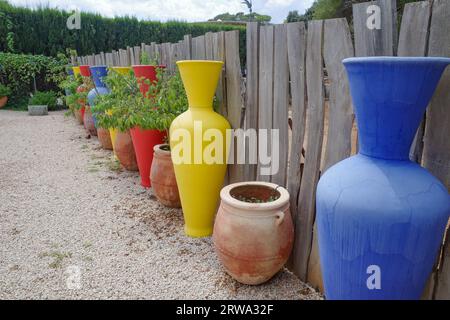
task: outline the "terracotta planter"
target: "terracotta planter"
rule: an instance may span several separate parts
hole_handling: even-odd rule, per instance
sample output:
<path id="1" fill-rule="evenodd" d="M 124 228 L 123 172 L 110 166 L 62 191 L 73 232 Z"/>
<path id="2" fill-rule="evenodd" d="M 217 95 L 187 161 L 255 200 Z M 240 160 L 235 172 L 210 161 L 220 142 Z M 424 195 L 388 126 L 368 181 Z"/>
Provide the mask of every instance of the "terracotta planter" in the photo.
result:
<path id="1" fill-rule="evenodd" d="M 221 192 L 221 202 L 215 222 L 213 238 L 217 254 L 228 274 L 241 283 L 253 285 L 260 284 L 272 278 L 285 264 L 292 250 L 294 230 L 289 207 L 289 195 L 287 190 L 275 184 L 260 182 L 245 182 L 232 184 L 223 188 Z M 266 201 L 271 197 L 276 200 L 262 203 L 246 202 L 242 200 L 255 198 Z"/>
<path id="2" fill-rule="evenodd" d="M 84 115 L 83 117 L 84 125 L 86 129 L 91 135 L 96 136 L 97 136 L 97 128 L 96 130 L 94 119 L 91 110 L 90 106 L 86 106 L 85 109 Z"/>
<path id="3" fill-rule="evenodd" d="M 162 131 L 156 130 L 145 130 L 138 128 L 134 128 L 130 130 L 138 166 L 141 178 L 141 185 L 147 188 L 151 187 L 150 171 L 153 159 L 153 154 L 154 146 L 163 143 L 166 135 L 166 133 Z"/>
<path id="4" fill-rule="evenodd" d="M 8 97 L 6 96 L 2 97 L 0 97 L 0 108 L 4 107 L 6 104 L 8 100 Z"/>
<path id="5" fill-rule="evenodd" d="M 113 150 L 113 147 L 111 139 L 109 130 L 107 129 L 101 128 L 97 128 L 97 133 L 98 139 L 103 149 L 109 150 Z"/>
<path id="6" fill-rule="evenodd" d="M 176 180 L 170 151 L 161 149 L 162 146 L 169 146 L 166 144 L 155 145 L 150 177 L 152 184 L 153 191 L 157 199 L 165 206 L 173 208 L 180 208 L 181 206 L 180 198 Z"/>
<path id="7" fill-rule="evenodd" d="M 117 157 L 122 166 L 127 170 L 132 171 L 138 171 L 138 168 L 134 149 L 130 133 L 128 132 L 122 132 L 118 129 L 114 143 L 114 149 Z"/>

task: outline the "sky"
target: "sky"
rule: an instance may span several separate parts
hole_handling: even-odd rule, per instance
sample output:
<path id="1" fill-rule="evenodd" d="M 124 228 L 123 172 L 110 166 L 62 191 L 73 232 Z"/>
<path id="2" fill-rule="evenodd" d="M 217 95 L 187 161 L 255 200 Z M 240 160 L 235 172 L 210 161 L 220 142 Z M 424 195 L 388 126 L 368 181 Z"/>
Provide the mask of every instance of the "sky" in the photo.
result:
<path id="1" fill-rule="evenodd" d="M 129 15 L 134 16 L 140 19 L 165 21 L 170 20 L 180 20 L 192 22 L 199 21 L 205 21 L 219 14 L 228 12 L 233 14 L 239 12 L 247 12 L 247 8 L 242 2 L 242 0 L 8 0 L 11 4 L 32 7 L 36 6 L 40 4 L 67 10 L 71 10 L 78 9 L 84 11 L 99 13 L 104 16 L 112 17 L 116 16 Z M 289 11 L 296 10 L 302 13 L 311 6 L 314 0 L 253 0 L 253 10 L 258 13 L 272 16 L 272 23 L 282 23 L 287 16 Z"/>

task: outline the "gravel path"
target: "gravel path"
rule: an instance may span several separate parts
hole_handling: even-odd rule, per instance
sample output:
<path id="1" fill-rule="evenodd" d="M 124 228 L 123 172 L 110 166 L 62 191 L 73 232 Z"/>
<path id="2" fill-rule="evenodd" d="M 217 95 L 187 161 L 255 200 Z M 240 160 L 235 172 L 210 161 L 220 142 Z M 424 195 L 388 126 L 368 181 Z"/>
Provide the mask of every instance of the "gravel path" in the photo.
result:
<path id="1" fill-rule="evenodd" d="M 138 173 L 122 172 L 111 158 L 111 153 L 100 149 L 96 138 L 87 139 L 84 130 L 71 118 L 65 117 L 63 112 L 54 112 L 45 117 L 30 117 L 26 113 L 2 110 L 0 114 L 0 299 L 117 299 L 315 299 L 321 297 L 287 271 L 281 272 L 269 283 L 256 287 L 241 285 L 225 274 L 214 253 L 211 239 L 191 239 L 184 236 L 181 210 L 168 209 L 158 204 L 150 190 L 145 190 L 139 185 Z"/>

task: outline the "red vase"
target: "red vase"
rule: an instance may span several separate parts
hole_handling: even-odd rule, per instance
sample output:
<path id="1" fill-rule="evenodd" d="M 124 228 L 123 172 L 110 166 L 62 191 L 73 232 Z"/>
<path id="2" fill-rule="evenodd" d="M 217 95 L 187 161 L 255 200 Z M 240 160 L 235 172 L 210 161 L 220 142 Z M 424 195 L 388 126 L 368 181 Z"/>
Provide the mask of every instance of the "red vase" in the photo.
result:
<path id="1" fill-rule="evenodd" d="M 80 68 L 80 72 L 81 76 L 86 77 L 91 77 L 91 73 L 89 65 L 82 65 L 78 68 Z"/>
<path id="2" fill-rule="evenodd" d="M 153 154 L 154 146 L 158 145 L 163 143 L 166 136 L 166 132 L 157 130 L 145 130 L 138 128 L 134 128 L 130 130 L 138 166 L 141 178 L 141 185 L 147 188 L 151 187 L 150 175 L 150 171 L 153 159 Z"/>
<path id="3" fill-rule="evenodd" d="M 158 68 L 165 68 L 165 66 L 159 65 L 161 66 L 141 65 L 135 65 L 134 64 L 133 69 L 135 76 L 137 79 L 140 90 L 141 93 L 145 96 L 147 93 L 149 89 L 149 84 L 145 83 L 145 80 L 150 80 L 151 83 L 156 83 L 157 81 L 157 72 Z"/>

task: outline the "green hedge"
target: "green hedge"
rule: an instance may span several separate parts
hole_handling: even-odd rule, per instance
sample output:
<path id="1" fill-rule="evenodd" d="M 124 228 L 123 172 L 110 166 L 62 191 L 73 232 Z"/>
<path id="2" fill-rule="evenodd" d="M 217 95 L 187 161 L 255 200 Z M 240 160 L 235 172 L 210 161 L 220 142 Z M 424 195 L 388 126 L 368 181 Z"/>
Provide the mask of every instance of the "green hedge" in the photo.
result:
<path id="1" fill-rule="evenodd" d="M 8 108 L 19 109 L 25 109 L 31 92 L 34 92 L 34 82 L 36 82 L 36 89 L 40 91 L 47 91 L 52 90 L 59 93 L 58 83 L 66 77 L 65 70 L 68 60 L 63 56 L 59 54 L 57 58 L 40 55 L 33 55 L 5 53 L 0 52 L 0 83 L 8 86 L 12 92 L 7 104 Z"/>
<path id="2" fill-rule="evenodd" d="M 59 52 L 66 52 L 66 48 L 76 49 L 79 55 L 84 55 L 109 51 L 116 49 L 139 45 L 143 42 L 149 44 L 153 42 L 161 43 L 168 42 L 176 42 L 182 39 L 185 34 L 190 34 L 195 37 L 210 32 L 233 30 L 237 29 L 241 30 L 241 37 L 245 38 L 245 27 L 213 23 L 203 23 L 171 22 L 164 23 L 151 21 L 141 21 L 132 17 L 105 18 L 97 14 L 87 13 L 81 13 L 81 30 L 69 30 L 66 26 L 66 22 L 71 13 L 65 11 L 43 7 L 35 10 L 10 5 L 4 0 L 0 0 L 0 51 L 13 51 L 22 53 L 41 54 L 54 57 Z M 245 39 L 241 39 L 241 43 L 245 43 Z"/>

